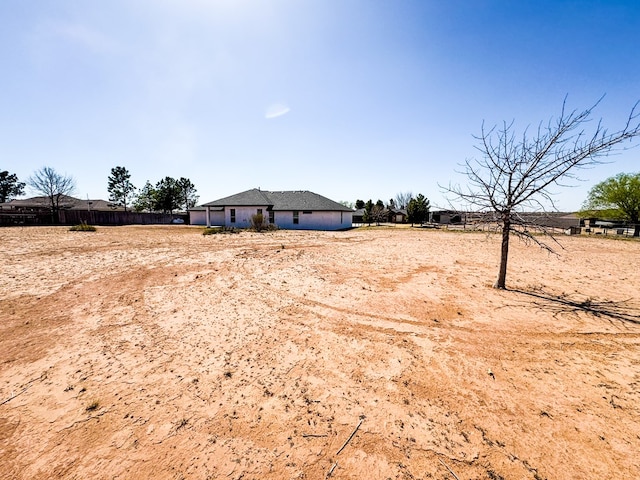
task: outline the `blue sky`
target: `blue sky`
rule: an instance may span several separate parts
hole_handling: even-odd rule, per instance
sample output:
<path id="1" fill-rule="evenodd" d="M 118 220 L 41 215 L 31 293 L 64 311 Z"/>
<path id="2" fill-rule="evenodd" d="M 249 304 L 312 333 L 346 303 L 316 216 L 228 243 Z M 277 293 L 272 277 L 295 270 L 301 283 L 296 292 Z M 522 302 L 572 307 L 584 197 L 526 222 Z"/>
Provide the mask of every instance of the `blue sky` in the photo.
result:
<path id="1" fill-rule="evenodd" d="M 254 187 L 270 190 L 310 190 L 336 200 L 388 200 L 400 192 L 423 193 L 435 207 L 447 204 L 439 185 L 466 182 L 456 171 L 460 162 L 478 155 L 474 146 L 483 121 L 490 125 L 513 120 L 521 129 L 557 115 L 566 94 L 570 108 L 583 109 L 607 94 L 595 113 L 611 131 L 620 128 L 640 95 L 640 1 L 352 0 L 112 0 L 103 3 L 74 0 L 3 0 L 0 4 L 0 66 L 0 167 L 24 179 L 45 165 L 75 177 L 78 197 L 107 198 L 107 178 L 113 166 L 126 166 L 138 188 L 167 176 L 191 178 L 203 203 Z M 557 189 L 556 202 L 561 211 L 578 209 L 592 185 L 616 173 L 640 171 L 640 148 L 610 158 L 614 162 L 581 172 L 582 181 L 571 188 Z"/>

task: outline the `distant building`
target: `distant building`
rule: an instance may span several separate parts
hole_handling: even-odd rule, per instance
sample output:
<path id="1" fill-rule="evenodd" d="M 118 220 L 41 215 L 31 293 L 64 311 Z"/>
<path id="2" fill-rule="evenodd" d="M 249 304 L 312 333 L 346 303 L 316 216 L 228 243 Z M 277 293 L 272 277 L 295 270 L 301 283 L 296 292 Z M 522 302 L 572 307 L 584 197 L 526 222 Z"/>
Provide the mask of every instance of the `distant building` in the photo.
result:
<path id="1" fill-rule="evenodd" d="M 60 210 L 84 210 L 113 211 L 120 210 L 124 211 L 124 207 L 119 206 L 104 200 L 79 199 L 74 197 L 64 195 L 60 197 L 58 205 Z M 4 203 L 0 203 L 0 211 L 5 212 L 46 212 L 51 210 L 51 199 L 45 195 L 24 199 L 14 199 L 9 202 Z"/>
<path id="2" fill-rule="evenodd" d="M 408 217 L 406 209 L 402 209 L 390 207 L 386 210 L 388 222 L 393 223 L 406 223 Z"/>
<path id="3" fill-rule="evenodd" d="M 56 219 L 53 211 L 50 198 L 46 196 L 40 196 L 23 199 L 14 199 L 8 202 L 0 203 L 0 225 L 31 224 L 65 223 L 66 219 L 65 212 L 71 213 L 71 217 L 74 217 L 73 212 L 83 211 L 88 212 L 107 212 L 124 211 L 123 207 L 117 206 L 110 202 L 103 200 L 85 200 L 63 195 L 58 202 L 58 214 Z"/>
<path id="4" fill-rule="evenodd" d="M 17 199 L 4 203 L 0 203 L 0 225 L 8 226 L 15 225 L 27 225 L 76 224 L 84 222 L 95 225 L 167 224 L 174 223 L 179 219 L 186 223 L 187 214 L 141 213 L 129 211 L 125 211 L 123 207 L 108 201 L 102 200 L 80 199 L 68 196 L 60 197 L 57 215 L 53 212 L 50 198 L 43 196 L 25 199 Z"/>

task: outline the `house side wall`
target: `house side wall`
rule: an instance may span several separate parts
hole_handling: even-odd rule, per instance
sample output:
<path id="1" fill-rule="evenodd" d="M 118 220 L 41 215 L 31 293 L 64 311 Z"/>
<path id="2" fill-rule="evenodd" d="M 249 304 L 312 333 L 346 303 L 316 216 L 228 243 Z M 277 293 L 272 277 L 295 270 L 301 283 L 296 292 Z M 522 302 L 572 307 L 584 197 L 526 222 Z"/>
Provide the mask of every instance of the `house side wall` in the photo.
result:
<path id="1" fill-rule="evenodd" d="M 194 211 L 189 211 L 191 225 L 206 225 L 206 210 L 203 211 L 198 210 Z M 224 226 L 225 219 L 223 211 L 211 211 L 210 216 L 211 226 Z"/>
<path id="2" fill-rule="evenodd" d="M 192 225 L 206 225 L 206 211 L 189 211 L 189 223 Z"/>
<path id="3" fill-rule="evenodd" d="M 284 229 L 315 230 L 340 230 L 352 227 L 352 212 L 320 211 L 313 211 L 309 214 L 304 214 L 302 210 L 298 211 L 299 224 L 293 224 L 293 211 L 275 211 L 275 223 L 279 228 Z"/>
<path id="4" fill-rule="evenodd" d="M 251 226 L 251 217 L 256 214 L 258 209 L 262 209 L 262 213 L 265 218 L 268 218 L 267 205 L 262 206 L 240 207 L 225 207 L 224 216 L 224 225 L 228 227 L 247 228 Z M 235 209 L 235 223 L 231 223 L 231 209 Z"/>

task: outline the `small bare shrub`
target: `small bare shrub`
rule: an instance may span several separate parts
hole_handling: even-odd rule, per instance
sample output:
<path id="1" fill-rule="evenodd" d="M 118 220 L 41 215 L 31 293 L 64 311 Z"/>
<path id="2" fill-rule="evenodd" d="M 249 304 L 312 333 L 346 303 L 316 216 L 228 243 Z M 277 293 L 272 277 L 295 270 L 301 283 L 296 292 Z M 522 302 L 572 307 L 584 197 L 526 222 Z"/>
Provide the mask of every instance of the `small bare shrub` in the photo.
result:
<path id="1" fill-rule="evenodd" d="M 96 231 L 96 227 L 91 225 L 88 225 L 84 220 L 81 224 L 75 225 L 69 228 L 69 231 L 77 231 L 94 232 Z"/>
<path id="2" fill-rule="evenodd" d="M 258 213 L 251 216 L 249 229 L 257 232 L 270 231 L 274 231 L 278 229 L 276 225 L 268 222 L 267 217 L 266 219 L 262 213 Z"/>
<path id="3" fill-rule="evenodd" d="M 257 213 L 252 215 L 250 221 L 250 229 L 255 231 L 260 232 L 268 228 L 268 224 L 262 213 Z"/>

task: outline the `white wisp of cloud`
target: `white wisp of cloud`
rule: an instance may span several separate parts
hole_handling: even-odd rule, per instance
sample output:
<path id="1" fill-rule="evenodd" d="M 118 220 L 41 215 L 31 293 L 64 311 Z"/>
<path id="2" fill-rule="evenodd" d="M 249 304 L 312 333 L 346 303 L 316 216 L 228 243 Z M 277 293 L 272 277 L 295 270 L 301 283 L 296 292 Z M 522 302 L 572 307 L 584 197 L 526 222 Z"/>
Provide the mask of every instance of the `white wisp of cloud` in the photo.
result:
<path id="1" fill-rule="evenodd" d="M 290 111 L 289 107 L 285 105 L 280 103 L 276 103 L 269 106 L 266 110 L 265 115 L 265 119 L 271 119 L 276 118 L 282 116 L 286 114 Z"/>

